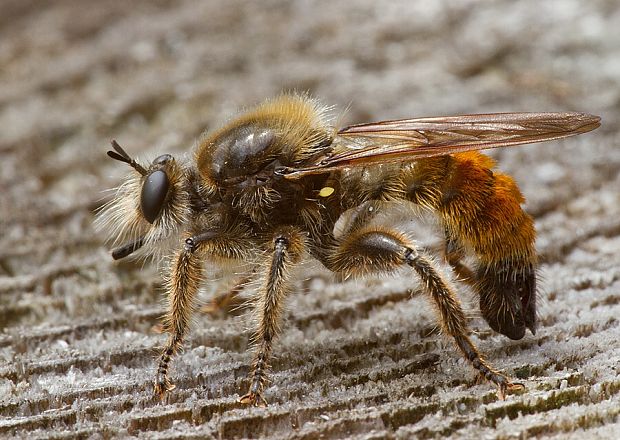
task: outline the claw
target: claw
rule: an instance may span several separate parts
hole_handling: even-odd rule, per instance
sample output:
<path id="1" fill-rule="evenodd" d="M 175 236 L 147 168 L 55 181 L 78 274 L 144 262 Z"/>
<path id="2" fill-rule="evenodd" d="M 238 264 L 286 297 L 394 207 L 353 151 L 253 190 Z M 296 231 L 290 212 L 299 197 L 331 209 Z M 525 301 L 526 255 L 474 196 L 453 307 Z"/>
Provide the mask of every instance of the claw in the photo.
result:
<path id="1" fill-rule="evenodd" d="M 239 403 L 252 405 L 252 406 L 264 408 L 268 405 L 266 401 L 260 393 L 254 393 L 250 392 L 239 398 L 238 401 Z"/>
<path id="2" fill-rule="evenodd" d="M 154 383 L 154 394 L 162 401 L 164 401 L 167 393 L 175 389 L 176 387 L 167 377 L 166 378 L 159 380 Z"/>
<path id="3" fill-rule="evenodd" d="M 508 377 L 503 374 L 494 371 L 490 377 L 486 377 L 482 373 L 477 375 L 475 380 L 477 384 L 483 383 L 485 380 L 489 380 L 497 386 L 497 396 L 499 400 L 505 400 L 507 394 L 517 393 L 525 390 L 525 386 L 521 383 L 517 382 L 511 382 Z"/>
<path id="4" fill-rule="evenodd" d="M 509 393 L 519 392 L 525 390 L 525 386 L 521 383 L 516 383 L 506 382 L 498 385 L 497 395 L 499 400 L 505 400 L 506 395 L 507 391 Z"/>

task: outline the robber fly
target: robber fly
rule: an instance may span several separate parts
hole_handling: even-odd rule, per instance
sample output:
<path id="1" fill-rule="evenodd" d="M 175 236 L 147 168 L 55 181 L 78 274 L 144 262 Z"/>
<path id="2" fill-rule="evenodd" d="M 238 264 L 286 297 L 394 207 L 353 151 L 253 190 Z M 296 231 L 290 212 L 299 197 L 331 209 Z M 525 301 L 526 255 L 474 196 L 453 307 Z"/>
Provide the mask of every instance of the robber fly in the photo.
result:
<path id="1" fill-rule="evenodd" d="M 263 397 L 274 339 L 278 336 L 285 299 L 289 293 L 289 269 L 306 256 L 314 257 L 329 270 L 345 276 L 389 272 L 408 266 L 418 275 L 424 290 L 435 306 L 441 327 L 480 375 L 496 385 L 501 399 L 507 391 L 524 388 L 490 366 L 470 339 L 467 320 L 452 284 L 440 273 L 432 259 L 416 246 L 411 232 L 386 222 L 381 214 L 406 205 L 416 205 L 435 214 L 445 235 L 445 257 L 460 277 L 470 281 L 479 298 L 481 313 L 492 329 L 512 339 L 521 339 L 527 330 L 536 331 L 536 261 L 534 220 L 521 208 L 524 199 L 513 178 L 496 170 L 494 161 L 476 150 L 552 140 L 589 132 L 600 125 L 600 117 L 579 113 L 503 113 L 395 120 L 334 128 L 328 119 L 328 108 L 305 95 L 285 94 L 255 107 L 200 140 L 190 161 L 181 161 L 165 153 L 146 165 L 136 162 L 113 140 L 109 157 L 130 165 L 134 171 L 100 212 L 98 221 L 116 240 L 113 259 L 125 258 L 143 247 L 142 253 L 154 253 L 161 242 L 177 243 L 165 272 L 167 309 L 162 325 L 169 337 L 161 353 L 154 386 L 155 394 L 162 398 L 175 387 L 167 374 L 171 360 L 181 347 L 186 336 L 197 293 L 205 277 L 205 266 L 231 260 L 250 264 L 258 286 L 254 303 L 253 359 L 247 392 L 239 402 L 260 406 L 267 405 Z M 335 224 L 346 213 L 346 226 L 336 233 Z M 474 259 L 474 265 L 465 265 L 464 258 Z"/>

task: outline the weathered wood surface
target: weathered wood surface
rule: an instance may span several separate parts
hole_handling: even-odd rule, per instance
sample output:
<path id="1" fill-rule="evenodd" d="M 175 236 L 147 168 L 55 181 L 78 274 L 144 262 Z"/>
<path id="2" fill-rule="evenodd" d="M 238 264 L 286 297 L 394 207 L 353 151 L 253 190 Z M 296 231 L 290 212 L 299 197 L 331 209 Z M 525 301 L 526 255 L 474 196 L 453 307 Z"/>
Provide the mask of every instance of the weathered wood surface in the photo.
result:
<path id="1" fill-rule="evenodd" d="M 0 436 L 75 438 L 140 437 L 401 438 L 419 437 L 488 438 L 614 438 L 620 428 L 620 326 L 620 150 L 617 136 L 620 114 L 620 11 L 615 0 L 567 1 L 426 2 L 239 1 L 47 1 L 3 0 L 0 21 Z M 235 110 L 290 89 L 306 90 L 341 109 L 349 106 L 343 122 L 470 112 L 580 110 L 603 115 L 604 126 L 595 133 L 569 140 L 494 152 L 501 169 L 517 177 L 537 223 L 542 269 L 539 334 L 514 342 L 492 333 L 471 307 L 476 341 L 494 364 L 526 383 L 527 392 L 498 402 L 490 384 L 475 384 L 473 370 L 434 328 L 433 309 L 418 295 L 411 299 L 407 287 L 417 290 L 416 280 L 406 278 L 336 282 L 311 263 L 300 273 L 299 293 L 290 299 L 285 333 L 278 345 L 273 385 L 267 390 L 268 409 L 241 408 L 235 401 L 247 385 L 246 322 L 241 318 L 198 316 L 184 353 L 174 361 L 173 374 L 178 386 L 167 405 L 154 400 L 151 390 L 156 350 L 164 338 L 152 329 L 162 311 L 159 275 L 153 267 L 130 263 L 114 264 L 92 225 L 94 210 L 127 170 L 104 156 L 112 136 L 132 152 L 152 157 L 161 152 L 187 152 L 202 131 L 226 120 Z M 463 286 L 463 301 L 476 303 Z"/>

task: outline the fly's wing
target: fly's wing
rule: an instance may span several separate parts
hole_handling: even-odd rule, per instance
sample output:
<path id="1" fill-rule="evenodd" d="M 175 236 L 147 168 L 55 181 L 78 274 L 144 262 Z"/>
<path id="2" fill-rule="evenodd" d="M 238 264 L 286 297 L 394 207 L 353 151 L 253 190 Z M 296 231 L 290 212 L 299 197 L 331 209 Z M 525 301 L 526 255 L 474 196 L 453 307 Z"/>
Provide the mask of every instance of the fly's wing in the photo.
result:
<path id="1" fill-rule="evenodd" d="M 469 151 L 539 142 L 563 138 L 588 132 L 600 126 L 600 117 L 582 113 L 570 112 L 561 113 L 505 113 L 407 119 L 387 121 L 349 126 L 338 131 L 331 151 L 300 168 L 287 168 L 279 171 L 288 179 L 297 179 L 307 175 L 323 173 L 342 168 L 392 162 L 407 162 L 419 159 Z"/>

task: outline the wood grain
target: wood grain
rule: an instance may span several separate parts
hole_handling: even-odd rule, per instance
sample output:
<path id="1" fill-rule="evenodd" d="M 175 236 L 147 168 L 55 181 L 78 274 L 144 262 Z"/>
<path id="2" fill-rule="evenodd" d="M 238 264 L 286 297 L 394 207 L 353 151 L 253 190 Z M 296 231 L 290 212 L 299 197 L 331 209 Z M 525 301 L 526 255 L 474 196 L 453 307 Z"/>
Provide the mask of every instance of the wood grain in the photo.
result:
<path id="1" fill-rule="evenodd" d="M 376 2 L 287 2 L 115 1 L 84 2 L 65 0 L 48 3 L 4 0 L 0 28 L 0 437 L 63 438 L 159 437 L 242 438 L 612 438 L 619 428 L 620 396 L 620 332 L 620 152 L 617 133 L 620 116 L 620 33 L 620 17 L 613 1 L 567 2 Z M 238 109 L 290 89 L 305 90 L 345 112 L 341 125 L 385 119 L 498 111 L 578 111 L 603 115 L 601 129 L 574 139 L 493 152 L 501 169 L 515 176 L 527 198 L 539 232 L 538 245 L 542 262 L 540 332 L 515 342 L 492 333 L 475 312 L 475 301 L 465 286 L 458 287 L 471 312 L 475 340 L 493 364 L 524 382 L 528 391 L 499 402 L 491 385 L 475 383 L 473 372 L 448 341 L 436 332 L 432 309 L 417 293 L 417 282 L 405 274 L 394 279 L 334 280 L 312 262 L 301 267 L 287 313 L 284 335 L 276 347 L 277 358 L 266 409 L 242 408 L 235 401 L 247 386 L 248 363 L 246 323 L 242 316 L 198 316 L 185 351 L 174 362 L 172 373 L 178 387 L 165 405 L 152 398 L 156 350 L 166 339 L 155 331 L 161 311 L 161 280 L 155 267 L 138 263 L 114 263 L 92 224 L 94 209 L 102 205 L 127 169 L 104 155 L 113 137 L 134 156 L 155 158 L 158 154 L 188 152 L 202 131 L 214 128 Z M 203 296 L 227 288 L 218 278 Z M 423 241 L 428 233 L 421 228 L 416 233 Z"/>

